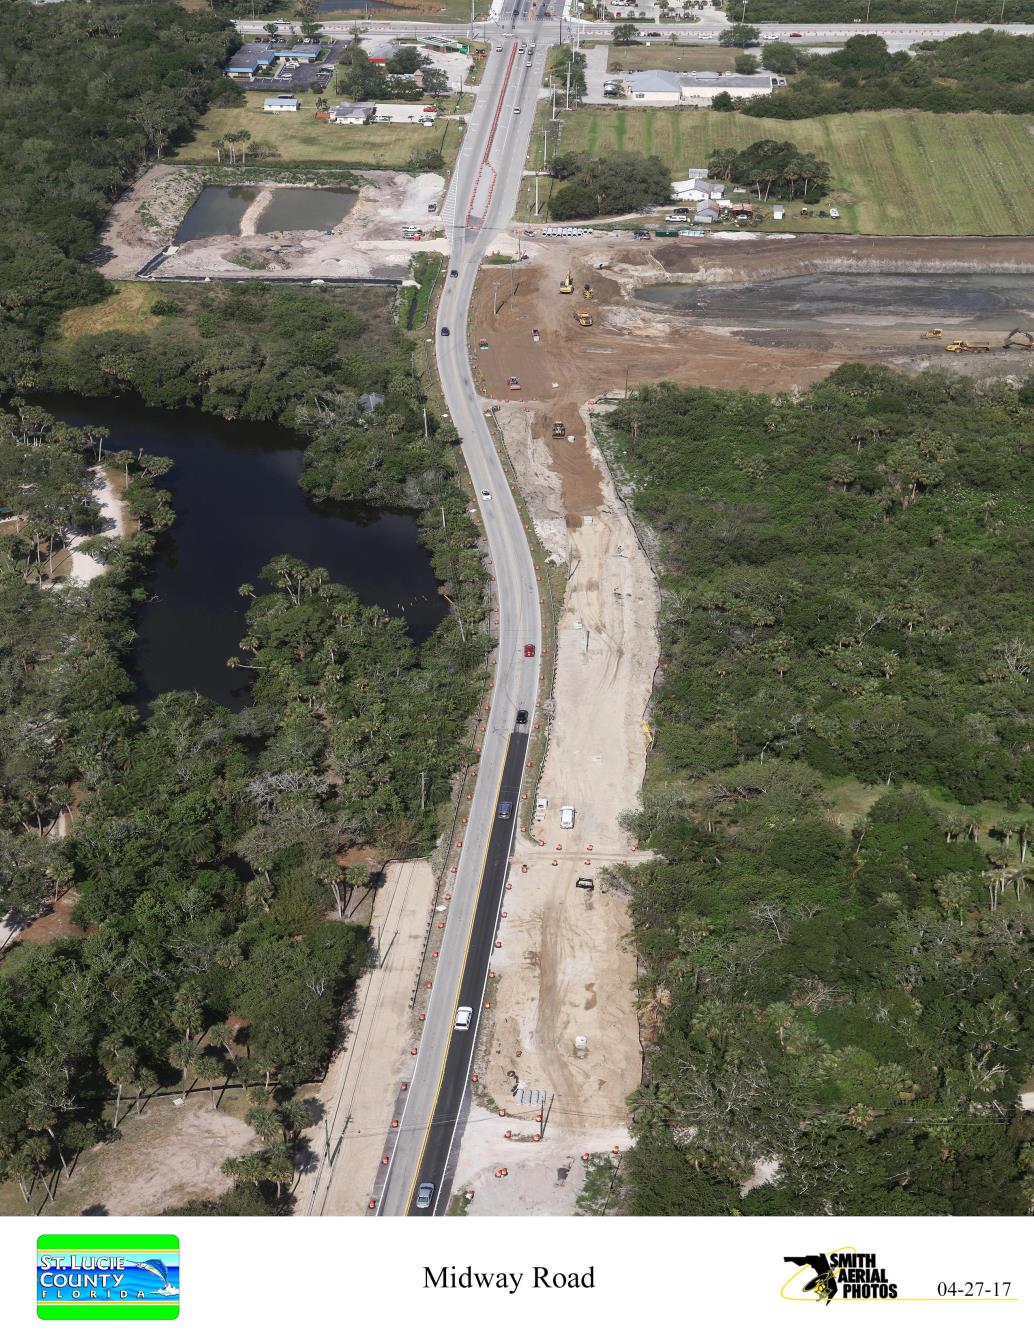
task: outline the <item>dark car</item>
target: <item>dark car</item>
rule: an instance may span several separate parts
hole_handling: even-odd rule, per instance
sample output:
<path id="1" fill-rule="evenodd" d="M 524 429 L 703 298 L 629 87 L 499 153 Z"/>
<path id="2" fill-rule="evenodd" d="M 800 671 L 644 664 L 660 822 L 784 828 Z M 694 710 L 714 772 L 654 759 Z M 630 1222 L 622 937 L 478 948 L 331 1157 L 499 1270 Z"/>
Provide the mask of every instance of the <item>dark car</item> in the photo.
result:
<path id="1" fill-rule="evenodd" d="M 498 807 L 497 816 L 498 820 L 508 820 L 512 817 L 513 805 L 511 801 L 501 801 Z"/>
<path id="2" fill-rule="evenodd" d="M 450 332 L 449 327 L 445 326 L 442 326 L 440 332 L 441 336 L 449 336 Z"/>
<path id="3" fill-rule="evenodd" d="M 529 712 L 525 709 L 519 709 L 516 714 L 516 725 L 524 725 L 528 723 L 529 719 Z"/>
<path id="4" fill-rule="evenodd" d="M 450 269 L 450 277 L 458 277 L 458 269 Z"/>

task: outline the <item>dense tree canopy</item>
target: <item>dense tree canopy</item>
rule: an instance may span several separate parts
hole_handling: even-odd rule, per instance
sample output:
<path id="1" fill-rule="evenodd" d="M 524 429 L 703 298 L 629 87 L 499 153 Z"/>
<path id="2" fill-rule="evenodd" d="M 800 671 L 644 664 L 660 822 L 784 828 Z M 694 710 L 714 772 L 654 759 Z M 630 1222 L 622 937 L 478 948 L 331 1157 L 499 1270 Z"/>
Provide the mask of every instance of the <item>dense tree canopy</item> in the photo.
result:
<path id="1" fill-rule="evenodd" d="M 819 201 L 827 191 L 831 172 L 830 165 L 812 154 L 804 153 L 790 141 L 758 140 L 742 150 L 716 148 L 709 157 L 709 173 L 713 178 L 755 189 L 759 200 L 786 198 Z"/>
<path id="2" fill-rule="evenodd" d="M 581 152 L 557 155 L 552 164 L 553 175 L 564 184 L 552 192 L 549 205 L 551 217 L 561 220 L 631 212 L 669 201 L 671 193 L 671 173 L 657 156 L 646 157 L 632 153 L 615 153 L 596 157 Z"/>
<path id="3" fill-rule="evenodd" d="M 663 775 L 632 824 L 639 840 L 665 857 L 628 875 L 638 949 L 646 964 L 644 1021 L 653 1040 L 646 1082 L 635 1099 L 636 1142 L 624 1206 L 638 1213 L 1026 1213 L 1034 1200 L 1034 1120 L 1018 1112 L 1017 1094 L 1034 1064 L 1031 944 L 1034 916 L 1028 883 L 1034 780 L 1029 680 L 1034 666 L 1030 454 L 1034 420 L 1027 393 L 928 373 L 911 380 L 882 368 L 846 366 L 799 398 L 665 388 L 640 390 L 609 418 L 640 511 L 659 533 L 665 565 L 664 672 L 657 699 L 657 735 Z M 836 786 L 868 786 L 856 821 L 834 821 Z M 741 1198 L 741 1189 L 762 1161 L 778 1165 L 774 1178 Z M 970 806 L 999 801 L 993 831 L 983 831 Z"/>
<path id="4" fill-rule="evenodd" d="M 1034 110 L 1034 38 L 990 30 L 917 45 L 914 56 L 904 51 L 890 52 L 881 36 L 861 35 L 850 38 L 841 49 L 825 55 L 811 55 L 784 42 L 765 46 L 766 64 L 771 54 L 771 69 L 785 73 L 798 72 L 787 87 L 777 89 L 770 95 L 737 103 L 738 109 L 752 116 L 794 119 L 859 110 L 916 109 L 947 113 L 974 111 L 1028 113 Z"/>

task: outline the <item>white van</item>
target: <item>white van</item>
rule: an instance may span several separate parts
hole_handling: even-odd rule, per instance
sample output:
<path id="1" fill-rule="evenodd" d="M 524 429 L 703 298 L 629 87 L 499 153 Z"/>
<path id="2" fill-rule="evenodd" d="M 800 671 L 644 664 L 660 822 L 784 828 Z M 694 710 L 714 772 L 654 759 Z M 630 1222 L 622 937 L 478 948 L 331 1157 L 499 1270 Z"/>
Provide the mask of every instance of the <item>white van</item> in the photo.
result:
<path id="1" fill-rule="evenodd" d="M 468 1006 L 461 1006 L 457 1011 L 455 1022 L 455 1030 L 460 1031 L 466 1031 L 469 1029 L 472 1016 L 472 1008 Z"/>
<path id="2" fill-rule="evenodd" d="M 560 828 L 566 830 L 570 830 L 574 828 L 576 811 L 574 806 L 567 805 L 560 808 Z"/>

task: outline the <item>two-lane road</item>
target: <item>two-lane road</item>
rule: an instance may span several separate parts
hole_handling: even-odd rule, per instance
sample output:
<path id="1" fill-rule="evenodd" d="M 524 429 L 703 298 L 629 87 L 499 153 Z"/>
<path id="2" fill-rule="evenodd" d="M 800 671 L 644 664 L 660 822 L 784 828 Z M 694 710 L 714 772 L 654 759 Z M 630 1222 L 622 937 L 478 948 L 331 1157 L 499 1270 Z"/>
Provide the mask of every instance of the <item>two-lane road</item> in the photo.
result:
<path id="1" fill-rule="evenodd" d="M 545 61 L 545 43 L 531 55 L 514 52 L 518 41 L 535 41 L 535 24 L 507 10 L 502 19 L 504 33 L 494 42 L 442 216 L 451 241 L 450 275 L 439 304 L 436 350 L 440 380 L 480 505 L 491 560 L 499 622 L 493 692 L 476 785 L 413 1076 L 378 1209 L 380 1215 L 429 1214 L 414 1206 L 419 1183 L 435 1184 L 431 1213 L 445 1211 L 446 1168 L 466 1090 L 511 848 L 527 743 L 538 692 L 541 643 L 540 598 L 534 565 L 523 526 L 474 387 L 465 329 L 479 265 L 512 218 Z M 456 1011 L 461 1005 L 473 1009 L 469 1030 L 455 1031 Z M 529 726 L 515 729 L 516 710 L 529 711 Z M 498 817 L 502 801 L 513 804 L 507 817 Z M 517 0 L 518 14 L 524 13 L 528 0 Z"/>

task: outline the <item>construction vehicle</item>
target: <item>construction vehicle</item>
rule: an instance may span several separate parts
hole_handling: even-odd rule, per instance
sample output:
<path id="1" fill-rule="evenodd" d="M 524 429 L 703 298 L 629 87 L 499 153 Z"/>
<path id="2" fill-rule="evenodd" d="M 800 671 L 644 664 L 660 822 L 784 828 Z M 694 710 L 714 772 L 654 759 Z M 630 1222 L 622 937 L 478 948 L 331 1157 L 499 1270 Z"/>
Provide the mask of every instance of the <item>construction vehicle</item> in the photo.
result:
<path id="1" fill-rule="evenodd" d="M 1027 351 L 1034 351 L 1034 333 L 1016 328 L 1009 332 L 1003 343 L 1002 348 L 1007 349 L 1015 347 Z"/>
<path id="2" fill-rule="evenodd" d="M 932 327 L 922 332 L 921 338 L 926 339 L 934 339 L 942 337 L 944 332 L 943 328 L 937 327 Z"/>
<path id="3" fill-rule="evenodd" d="M 489 349 L 489 343 L 487 339 L 481 338 L 479 341 L 479 350 L 483 351 Z"/>
<path id="4" fill-rule="evenodd" d="M 587 300 L 592 299 L 594 295 L 592 287 L 588 284 L 583 285 L 583 299 Z"/>
<path id="5" fill-rule="evenodd" d="M 985 353 L 990 351 L 990 344 L 986 343 L 970 343 L 964 340 L 957 340 L 945 345 L 945 350 L 954 353 Z"/>
<path id="6" fill-rule="evenodd" d="M 538 328 L 532 328 L 532 338 L 534 342 L 540 342 L 540 332 Z"/>
<path id="7" fill-rule="evenodd" d="M 578 312 L 575 316 L 580 327 L 587 328 L 593 326 L 593 319 L 590 313 L 584 312 Z"/>
<path id="8" fill-rule="evenodd" d="M 562 439 L 566 437 L 566 429 L 565 425 L 561 420 L 553 421 L 551 434 L 553 439 Z"/>
<path id="9" fill-rule="evenodd" d="M 568 271 L 565 280 L 561 283 L 559 291 L 563 294 L 572 294 L 574 286 L 572 280 L 572 276 L 571 271 Z"/>
<path id="10" fill-rule="evenodd" d="M 508 385 L 510 389 L 521 389 L 521 385 L 517 376 L 510 376 L 508 380 Z"/>

